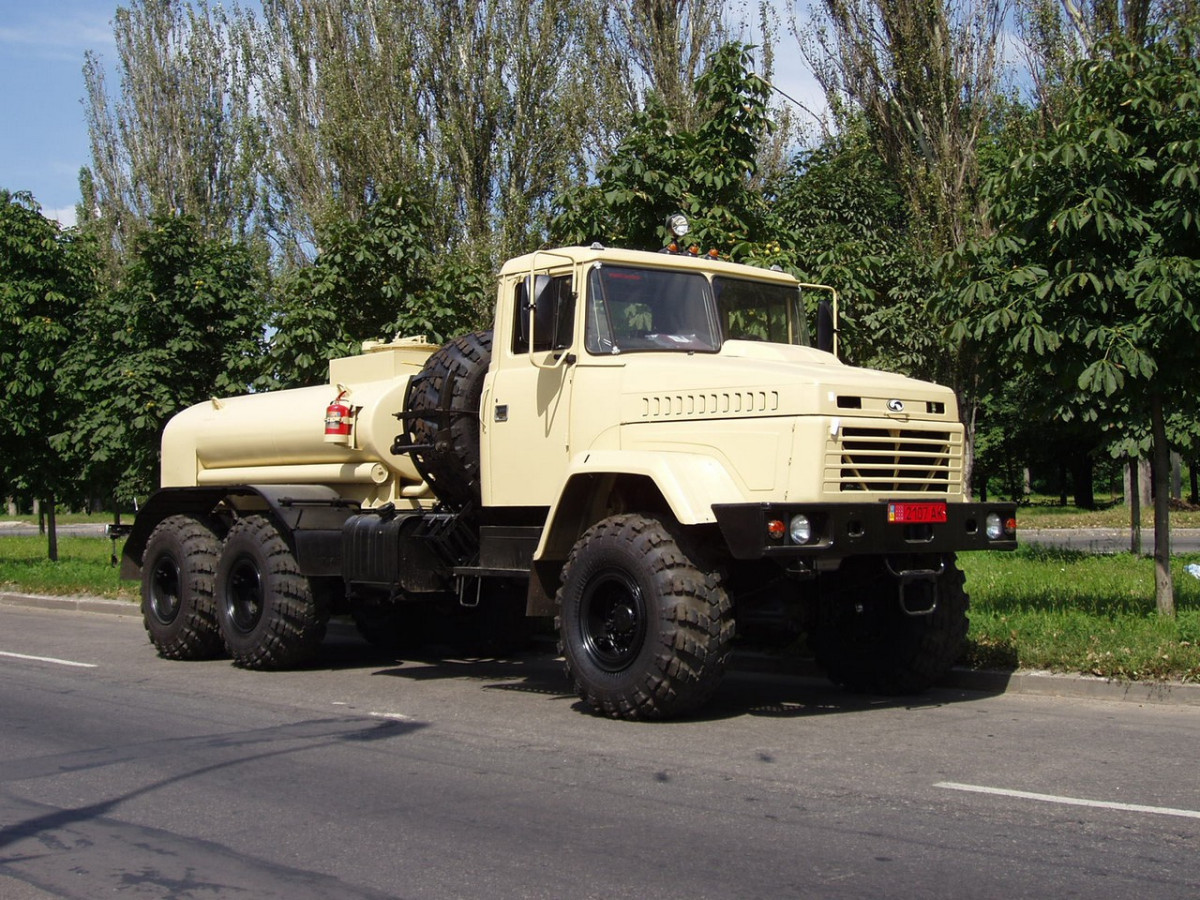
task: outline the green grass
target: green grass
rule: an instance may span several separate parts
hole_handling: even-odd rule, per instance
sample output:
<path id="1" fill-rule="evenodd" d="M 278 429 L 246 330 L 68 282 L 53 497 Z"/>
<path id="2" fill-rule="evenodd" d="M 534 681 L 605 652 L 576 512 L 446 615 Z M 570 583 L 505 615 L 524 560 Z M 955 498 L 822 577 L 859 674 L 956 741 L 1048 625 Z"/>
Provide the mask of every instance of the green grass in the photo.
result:
<path id="1" fill-rule="evenodd" d="M 58 536 L 59 561 L 55 563 L 47 560 L 47 540 L 45 536 L 16 536 L 0 534 L 0 590 L 55 595 L 85 594 L 91 596 L 136 600 L 139 586 L 134 582 L 121 582 L 118 577 L 119 568 L 111 565 L 112 542 L 102 537 Z"/>
<path id="2" fill-rule="evenodd" d="M 1086 510 L 1070 505 L 1062 506 L 1055 501 L 1042 497 L 1035 497 L 1019 506 L 1017 516 L 1019 526 L 1025 528 L 1083 528 L 1087 527 L 1128 529 L 1130 525 L 1130 513 L 1128 507 L 1120 503 L 1100 502 L 1100 509 Z M 1171 513 L 1171 528 L 1200 528 L 1200 509 L 1174 508 Z M 1153 527 L 1154 508 L 1148 504 L 1140 510 L 1142 527 L 1149 530 Z"/>
<path id="3" fill-rule="evenodd" d="M 1200 581 L 1184 571 L 1187 563 L 1200 562 L 1200 554 L 1172 558 L 1178 616 L 1171 621 L 1155 613 L 1153 561 L 1124 554 L 1107 556 L 1025 547 L 1012 554 L 964 553 L 959 557 L 972 601 L 967 665 L 985 668 L 1023 668 L 1090 674 L 1124 679 L 1200 681 Z M 99 596 L 136 602 L 138 584 L 120 581 L 110 561 L 112 543 L 104 538 L 59 536 L 59 562 L 47 561 L 45 536 L 21 537 L 0 534 L 0 590 L 42 594 Z"/>
<path id="4" fill-rule="evenodd" d="M 1155 611 L 1153 561 L 1124 554 L 1105 556 L 1026 547 L 1013 554 L 970 553 L 959 555 L 972 601 L 967 664 L 982 667 L 1041 669 L 1135 680 L 1177 679 L 1200 682 L 1200 581 L 1184 571 L 1187 564 L 1200 561 L 1197 555 L 1172 558 L 1177 618 L 1161 618 Z"/>

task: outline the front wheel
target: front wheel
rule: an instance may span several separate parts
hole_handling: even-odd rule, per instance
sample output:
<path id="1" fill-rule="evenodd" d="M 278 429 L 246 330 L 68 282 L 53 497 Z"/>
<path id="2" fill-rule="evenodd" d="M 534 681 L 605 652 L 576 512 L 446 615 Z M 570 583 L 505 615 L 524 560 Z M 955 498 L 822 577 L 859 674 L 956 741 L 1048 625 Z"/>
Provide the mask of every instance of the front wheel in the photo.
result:
<path id="1" fill-rule="evenodd" d="M 964 577 L 951 554 L 946 557 L 944 571 L 936 578 L 936 605 L 931 613 L 908 615 L 900 601 L 898 583 L 881 557 L 847 558 L 837 572 L 824 577 L 818 623 L 809 637 L 815 658 L 833 681 L 854 691 L 898 695 L 923 692 L 940 680 L 961 656 L 968 627 L 968 597 L 964 589 Z"/>
<path id="2" fill-rule="evenodd" d="M 322 593 L 314 591 L 309 581 L 301 572 L 289 547 L 269 520 L 261 516 L 249 516 L 236 522 L 226 537 L 216 575 L 217 611 L 221 634 L 227 649 L 236 664 L 250 669 L 281 669 L 303 665 L 314 657 L 323 638 L 328 617 L 328 608 Z"/>
<path id="3" fill-rule="evenodd" d="M 557 597 L 559 648 L 577 693 L 595 712 L 622 719 L 662 719 L 690 712 L 708 701 L 722 679 L 734 633 L 732 606 L 717 571 L 702 567 L 689 543 L 656 517 L 620 514 L 600 521 L 582 535 L 568 557 Z"/>

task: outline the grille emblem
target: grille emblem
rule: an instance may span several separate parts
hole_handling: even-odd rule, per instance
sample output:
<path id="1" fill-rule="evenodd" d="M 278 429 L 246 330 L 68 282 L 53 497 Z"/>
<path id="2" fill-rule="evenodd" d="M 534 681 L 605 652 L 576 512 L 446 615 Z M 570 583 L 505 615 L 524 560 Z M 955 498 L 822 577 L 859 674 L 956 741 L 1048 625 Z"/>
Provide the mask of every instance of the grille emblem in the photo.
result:
<path id="1" fill-rule="evenodd" d="M 902 400 L 898 399 L 892 399 L 887 402 L 887 409 L 892 412 L 902 412 L 904 409 L 904 404 Z"/>

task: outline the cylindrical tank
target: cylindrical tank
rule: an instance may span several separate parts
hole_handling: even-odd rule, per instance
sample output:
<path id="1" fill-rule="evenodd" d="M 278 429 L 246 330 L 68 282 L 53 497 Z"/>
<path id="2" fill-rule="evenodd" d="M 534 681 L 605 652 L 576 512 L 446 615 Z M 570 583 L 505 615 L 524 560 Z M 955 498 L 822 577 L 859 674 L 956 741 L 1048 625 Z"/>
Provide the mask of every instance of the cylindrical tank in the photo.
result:
<path id="1" fill-rule="evenodd" d="M 394 415 L 402 411 L 408 380 L 417 373 L 435 347 L 411 342 L 373 347 L 361 356 L 331 361 L 331 381 L 328 385 L 210 400 L 183 411 L 168 423 L 162 439 L 162 487 L 204 484 L 271 483 L 379 483 L 393 477 L 416 484 L 423 480 L 407 455 L 393 455 L 389 449 L 404 426 Z M 351 433 L 347 445 L 325 441 L 326 408 L 341 394 L 352 411 Z"/>

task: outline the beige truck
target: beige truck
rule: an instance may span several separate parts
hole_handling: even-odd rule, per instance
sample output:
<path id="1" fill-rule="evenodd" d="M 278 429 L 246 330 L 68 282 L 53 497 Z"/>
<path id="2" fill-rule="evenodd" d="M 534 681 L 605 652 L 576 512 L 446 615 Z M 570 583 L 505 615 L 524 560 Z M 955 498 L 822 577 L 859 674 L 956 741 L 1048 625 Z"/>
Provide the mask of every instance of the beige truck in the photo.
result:
<path id="1" fill-rule="evenodd" d="M 552 618 L 569 677 L 590 710 L 622 719 L 663 718 L 690 712 L 708 701 L 722 679 L 736 633 L 793 643 L 801 636 L 832 680 L 855 690 L 903 694 L 928 688 L 956 661 L 966 633 L 968 601 L 955 553 L 1017 546 L 1012 504 L 969 502 L 963 481 L 963 430 L 951 390 L 894 374 L 846 366 L 832 352 L 832 317 L 824 317 L 816 349 L 809 340 L 803 288 L 791 275 L 686 252 L 629 251 L 595 245 L 541 251 L 509 261 L 499 274 L 494 328 L 435 347 L 414 339 L 365 344 L 361 355 L 330 361 L 328 385 L 205 401 L 172 418 L 163 435 L 161 489 L 141 508 L 124 548 L 123 577 L 141 579 L 144 625 L 161 656 L 182 659 L 227 655 L 248 669 L 301 666 L 316 653 L 330 615 L 352 615 L 365 637 L 400 654 L 429 641 L 462 642 L 489 653 L 519 634 L 524 621 Z"/>

